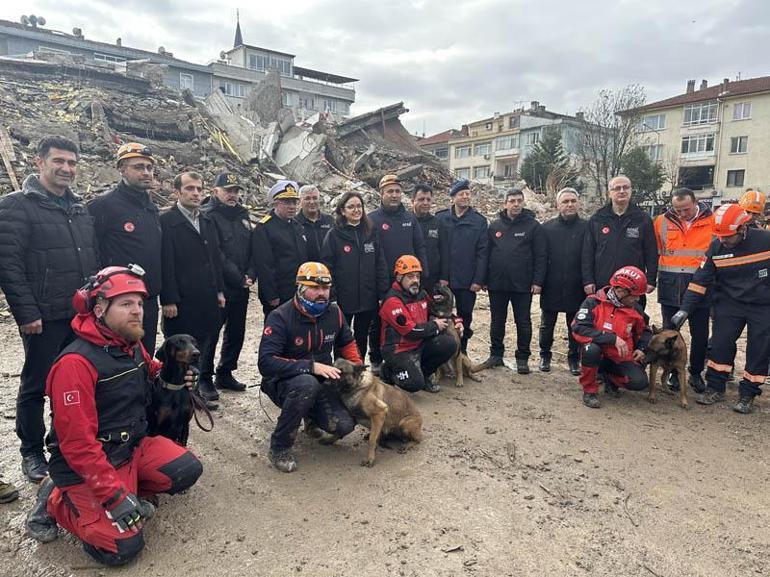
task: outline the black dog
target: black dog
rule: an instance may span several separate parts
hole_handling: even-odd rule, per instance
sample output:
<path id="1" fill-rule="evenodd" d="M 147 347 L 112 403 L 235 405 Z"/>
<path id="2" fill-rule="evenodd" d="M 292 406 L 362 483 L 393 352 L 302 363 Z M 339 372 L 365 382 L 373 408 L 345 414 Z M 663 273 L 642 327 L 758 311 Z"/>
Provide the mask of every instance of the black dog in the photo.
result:
<path id="1" fill-rule="evenodd" d="M 185 334 L 177 334 L 166 339 L 156 354 L 156 358 L 163 363 L 159 380 L 153 388 L 152 401 L 148 411 L 149 435 L 161 435 L 185 446 L 188 440 L 190 423 L 194 410 L 191 394 L 185 381 L 185 375 L 189 369 L 197 374 L 198 370 L 197 366 L 200 356 L 196 341 L 192 336 Z"/>

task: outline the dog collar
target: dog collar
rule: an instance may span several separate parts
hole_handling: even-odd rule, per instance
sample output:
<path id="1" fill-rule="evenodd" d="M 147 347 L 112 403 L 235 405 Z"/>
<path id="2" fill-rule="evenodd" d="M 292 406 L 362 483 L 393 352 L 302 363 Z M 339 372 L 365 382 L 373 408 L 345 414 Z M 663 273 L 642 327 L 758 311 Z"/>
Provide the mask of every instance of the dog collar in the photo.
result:
<path id="1" fill-rule="evenodd" d="M 180 384 L 174 384 L 168 383 L 163 380 L 158 376 L 158 381 L 162 389 L 163 388 L 172 391 L 177 391 L 182 389 L 186 387 L 186 383 Z"/>

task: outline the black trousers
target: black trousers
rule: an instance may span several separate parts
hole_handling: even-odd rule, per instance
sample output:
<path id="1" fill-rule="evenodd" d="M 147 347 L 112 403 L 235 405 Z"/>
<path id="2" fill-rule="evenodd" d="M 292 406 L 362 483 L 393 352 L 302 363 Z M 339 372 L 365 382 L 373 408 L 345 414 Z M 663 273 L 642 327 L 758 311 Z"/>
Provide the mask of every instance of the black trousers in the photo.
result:
<path id="1" fill-rule="evenodd" d="M 379 318 L 377 309 L 350 314 L 344 313 L 346 321 L 353 331 L 354 337 L 361 359 L 364 360 L 367 352 L 367 341 L 370 336 L 370 327 L 375 317 Z"/>
<path id="2" fill-rule="evenodd" d="M 248 288 L 237 292 L 228 292 L 226 296 L 226 305 L 222 312 L 222 322 L 224 329 L 222 335 L 222 344 L 219 362 L 216 369 L 216 374 L 228 374 L 237 369 L 238 360 L 244 344 L 246 325 L 246 319 L 249 297 Z M 219 336 L 219 330 L 210 349 L 213 364 L 213 358 Z"/>
<path id="3" fill-rule="evenodd" d="M 383 360 L 381 350 L 381 321 L 379 314 L 375 314 L 369 326 L 369 356 L 371 364 L 377 364 L 382 363 Z"/>
<path id="4" fill-rule="evenodd" d="M 158 302 L 158 296 L 147 298 L 144 303 L 144 307 L 143 328 L 146 334 L 142 339 L 143 344 L 148 353 L 152 356 L 155 354 L 158 328 L 159 309 Z"/>
<path id="5" fill-rule="evenodd" d="M 457 316 L 461 318 L 463 322 L 463 334 L 460 347 L 463 352 L 467 352 L 467 344 L 473 334 L 472 326 L 473 312 L 475 306 L 477 294 L 467 289 L 452 289 L 455 296 L 455 304 Z"/>
<path id="6" fill-rule="evenodd" d="M 37 453 L 43 454 L 45 433 L 44 410 L 45 384 L 48 373 L 54 361 L 62 349 L 75 339 L 75 335 L 71 329 L 69 320 L 58 320 L 54 321 L 43 321 L 43 333 L 31 335 L 21 334 L 25 356 L 21 374 L 16 406 L 16 432 L 21 442 L 20 452 L 24 456 Z"/>
<path id="7" fill-rule="evenodd" d="M 701 374 L 704 369 L 708 346 L 710 312 L 709 308 L 696 308 L 688 317 L 691 339 L 689 346 L 689 373 L 696 375 Z M 674 329 L 670 319 L 679 309 L 679 307 L 661 304 L 661 312 L 664 329 Z M 684 377 L 680 374 L 680 378 Z"/>
<path id="8" fill-rule="evenodd" d="M 449 360 L 457 351 L 457 345 L 453 337 L 445 333 L 441 333 L 437 336 L 425 339 L 419 349 L 395 354 L 386 360 L 383 366 L 384 375 L 382 379 L 409 392 L 415 392 L 421 390 L 430 376 L 443 364 Z"/>
<path id="9" fill-rule="evenodd" d="M 552 347 L 554 339 L 554 330 L 558 317 L 559 311 L 541 310 L 541 322 L 539 332 L 539 340 L 540 356 L 543 358 L 551 359 L 552 355 Z M 577 311 L 572 311 L 568 312 L 564 312 L 568 336 L 568 360 L 578 360 L 580 355 L 580 347 L 578 342 L 574 339 L 571 329 L 571 324 L 575 316 Z"/>
<path id="10" fill-rule="evenodd" d="M 493 291 L 489 291 L 490 311 L 490 355 L 503 357 L 504 353 L 504 340 L 506 328 L 508 306 L 509 302 L 513 310 L 517 336 L 517 348 L 515 354 L 516 360 L 527 360 L 532 352 L 530 348 L 532 335 L 531 308 L 532 296 L 531 292 Z"/>
<path id="11" fill-rule="evenodd" d="M 308 416 L 322 429 L 341 438 L 353 431 L 356 423 L 333 388 L 320 382 L 314 375 L 304 374 L 283 380 L 265 379 L 262 384 L 261 389 L 281 410 L 275 429 L 271 437 L 270 447 L 272 451 L 283 451 L 293 446 L 302 419 Z"/>

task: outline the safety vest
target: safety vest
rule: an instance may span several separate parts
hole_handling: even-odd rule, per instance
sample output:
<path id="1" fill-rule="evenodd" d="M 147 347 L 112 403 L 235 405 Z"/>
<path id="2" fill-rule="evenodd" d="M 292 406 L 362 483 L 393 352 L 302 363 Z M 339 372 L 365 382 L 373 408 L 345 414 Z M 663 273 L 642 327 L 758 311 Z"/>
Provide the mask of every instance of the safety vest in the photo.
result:
<path id="1" fill-rule="evenodd" d="M 704 210 L 688 228 L 684 228 L 679 222 L 673 221 L 668 217 L 669 213 L 664 214 L 657 217 L 654 224 L 659 256 L 659 272 L 695 274 L 695 272 L 705 260 L 705 254 L 713 238 L 712 228 L 713 220 L 713 215 L 710 210 Z"/>

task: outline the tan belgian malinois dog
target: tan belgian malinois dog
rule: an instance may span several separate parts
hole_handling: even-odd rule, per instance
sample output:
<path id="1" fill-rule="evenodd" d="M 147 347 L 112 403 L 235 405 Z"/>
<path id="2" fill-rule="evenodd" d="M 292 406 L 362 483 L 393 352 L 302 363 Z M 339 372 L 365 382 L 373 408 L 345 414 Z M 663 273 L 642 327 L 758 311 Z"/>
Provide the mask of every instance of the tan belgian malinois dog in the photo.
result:
<path id="1" fill-rule="evenodd" d="M 656 403 L 656 380 L 658 368 L 662 368 L 661 384 L 665 385 L 672 370 L 677 370 L 680 382 L 680 404 L 683 408 L 688 409 L 686 374 L 686 367 L 688 356 L 687 346 L 680 332 L 672 329 L 657 329 L 653 327 L 654 335 L 647 348 L 645 356 L 645 362 L 650 364 L 649 377 L 650 382 L 648 399 L 650 403 Z"/>
<path id="2" fill-rule="evenodd" d="M 437 370 L 436 377 L 439 381 L 453 372 L 455 377 L 455 386 L 460 387 L 464 386 L 464 376 L 478 382 L 482 380 L 473 374 L 478 371 L 466 354 L 461 351 L 460 347 L 461 337 L 453 322 L 454 296 L 449 286 L 438 285 L 433 289 L 433 293 L 430 303 L 430 312 L 433 317 L 447 319 L 449 323 L 446 332 L 454 338 L 458 350 L 451 359 Z"/>

